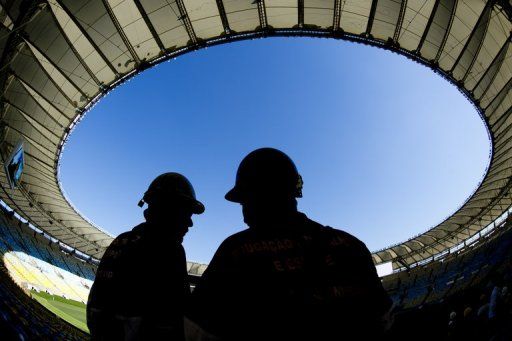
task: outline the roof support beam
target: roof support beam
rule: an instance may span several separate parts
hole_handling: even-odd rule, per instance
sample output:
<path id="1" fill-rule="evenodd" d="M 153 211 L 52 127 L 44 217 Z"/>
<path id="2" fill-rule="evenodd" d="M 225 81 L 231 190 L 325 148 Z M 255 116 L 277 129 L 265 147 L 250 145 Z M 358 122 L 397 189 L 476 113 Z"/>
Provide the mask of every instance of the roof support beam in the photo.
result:
<path id="1" fill-rule="evenodd" d="M 304 0 L 297 0 L 297 13 L 298 11 L 297 23 L 299 28 L 303 28 L 304 26 Z M 337 0 L 336 0 L 334 1 L 339 1 Z"/>
<path id="2" fill-rule="evenodd" d="M 268 27 L 268 23 L 267 19 L 265 1 L 263 0 L 254 0 L 253 3 L 255 2 L 257 5 L 259 19 L 260 25 L 261 30 L 266 30 Z"/>
<path id="3" fill-rule="evenodd" d="M 490 178 L 494 178 L 496 174 L 500 174 L 502 172 L 507 169 L 512 168 L 512 161 L 511 163 L 512 157 L 512 153 L 510 153 L 502 160 L 497 161 L 494 166 L 492 171 L 488 173 L 488 177 Z M 506 167 L 501 167 L 503 165 Z"/>
<path id="4" fill-rule="evenodd" d="M 224 31 L 225 34 L 231 34 L 231 30 L 229 24 L 229 23 L 225 9 L 223 2 L 223 0 L 216 0 L 217 8 L 218 8 L 219 16 L 220 16 Z M 298 0 L 300 1 L 302 0 Z"/>
<path id="5" fill-rule="evenodd" d="M 341 13 L 343 5 L 343 1 L 341 0 L 335 0 L 334 8 L 333 21 L 333 31 L 337 33 L 340 29 Z M 304 9 L 304 5 L 303 0 L 302 1 L 302 12 Z"/>
<path id="6" fill-rule="evenodd" d="M 510 159 L 510 155 L 511 155 L 510 151 L 512 150 L 512 146 L 510 143 L 512 139 L 512 135 L 500 142 L 499 148 L 495 148 L 495 152 L 493 156 L 492 163 L 495 164 L 501 164 L 501 162 Z M 493 173 L 495 173 L 495 170 L 494 172 L 495 167 L 493 165 Z M 509 126 L 506 130 L 510 130 Z M 511 109 L 508 110 L 512 110 L 512 107 Z"/>
<path id="7" fill-rule="evenodd" d="M 177 4 L 180 16 L 178 19 L 182 21 L 189 36 L 190 42 L 193 44 L 197 44 L 198 40 L 196 36 L 195 32 L 189 17 L 185 6 L 183 2 L 183 0 L 176 0 L 176 4 Z"/>
<path id="8" fill-rule="evenodd" d="M 407 6 L 407 0 L 402 0 L 400 11 L 395 28 L 394 36 L 393 37 L 393 41 L 396 45 L 397 44 L 399 39 L 405 13 Z"/>
<path id="9" fill-rule="evenodd" d="M 477 46 L 473 56 L 470 63 L 465 71 L 463 76 L 460 81 L 463 83 L 466 79 L 474 64 L 478 56 L 485 37 L 487 30 L 489 21 L 488 18 L 492 10 L 492 6 L 494 5 L 494 1 L 488 1 L 479 17 L 477 22 L 472 31 L 463 48 L 461 52 L 458 56 L 449 73 L 453 73 L 462 58 L 468 50 L 468 48 L 482 28 L 485 32 L 481 32 L 483 38 L 477 41 Z M 485 27 L 481 28 L 483 24 Z"/>
<path id="10" fill-rule="evenodd" d="M 146 12 L 140 1 L 141 0 L 134 0 L 134 2 L 148 28 L 161 51 L 163 55 L 166 51 L 165 47 L 163 43 L 155 29 Z"/>
<path id="11" fill-rule="evenodd" d="M 449 23 L 445 32 L 443 38 L 436 56 L 434 60 L 435 63 L 438 63 L 443 51 L 445 46 L 454 20 L 458 2 L 458 0 L 453 0 L 454 4 L 450 15 Z"/>
<path id="12" fill-rule="evenodd" d="M 139 65 L 141 62 L 136 52 L 130 42 L 119 22 L 116 17 L 108 1 L 109 0 L 102 0 L 103 3 L 110 18 L 122 40 L 136 64 Z"/>
<path id="13" fill-rule="evenodd" d="M 426 26 L 419 43 L 417 48 L 416 49 L 416 53 L 421 54 L 420 52 L 423 46 L 425 40 L 430 30 L 430 28 L 435 17 L 441 0 L 436 0 L 433 7 L 432 11 L 427 22 Z"/>
<path id="14" fill-rule="evenodd" d="M 496 159 L 496 151 L 503 145 L 510 141 L 510 138 L 512 138 L 512 135 L 502 141 L 501 138 L 502 134 L 504 137 L 512 128 L 512 124 L 509 124 L 500 134 L 498 139 L 496 139 L 497 142 L 494 147 L 494 155 L 493 159 Z M 512 112 L 512 108 L 510 108 L 504 115 L 499 118 L 500 121 L 503 121 L 503 119 L 508 118 Z"/>
<path id="15" fill-rule="evenodd" d="M 503 157 L 507 157 L 507 152 L 509 152 L 511 150 L 512 146 L 511 146 L 507 144 L 511 141 L 512 136 L 510 136 L 510 137 L 506 139 L 505 144 L 501 145 L 499 149 L 495 149 L 496 153 L 495 154 L 494 162 L 500 162 Z M 508 145 L 508 147 L 506 148 L 503 147 L 506 146 Z"/>
<path id="16" fill-rule="evenodd" d="M 480 86 L 482 81 L 489 78 L 488 83 L 480 92 L 478 99 L 483 98 L 490 87 L 498 73 L 505 58 L 511 38 L 511 36 L 509 36 L 504 43 L 500 50 L 495 57 L 486 71 L 473 88 L 470 92 L 474 93 L 476 89 Z"/>
<path id="17" fill-rule="evenodd" d="M 486 194 L 487 193 L 496 191 L 497 189 L 493 188 L 495 189 L 484 189 L 480 191 L 480 189 L 475 195 L 475 196 L 478 195 Z M 487 199 L 491 199 L 492 201 L 493 197 L 487 197 Z"/>
<path id="18" fill-rule="evenodd" d="M 366 29 L 365 34 L 366 36 L 370 36 L 373 25 L 373 23 L 375 15 L 378 2 L 378 0 L 373 0 L 372 3 L 370 11 Z"/>
<path id="19" fill-rule="evenodd" d="M 495 140 L 499 142 L 496 144 L 499 144 L 502 135 L 506 135 L 506 134 L 510 129 L 510 125 L 505 126 L 504 130 L 501 130 L 506 122 L 511 113 L 512 113 L 509 109 L 505 114 L 500 117 L 491 127 L 491 131 L 493 131 Z"/>
<path id="20" fill-rule="evenodd" d="M 489 104 L 484 109 L 487 116 L 489 118 L 493 116 L 495 111 L 498 107 L 503 101 L 505 97 L 506 96 L 507 96 L 512 86 L 512 78 L 509 79 L 509 80 L 502 88 L 499 92 Z"/>

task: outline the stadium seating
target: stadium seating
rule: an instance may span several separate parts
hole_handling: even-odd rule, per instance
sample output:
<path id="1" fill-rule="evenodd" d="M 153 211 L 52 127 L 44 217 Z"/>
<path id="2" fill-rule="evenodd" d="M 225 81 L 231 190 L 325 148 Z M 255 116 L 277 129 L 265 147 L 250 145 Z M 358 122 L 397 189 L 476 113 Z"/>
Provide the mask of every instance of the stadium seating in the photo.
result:
<path id="1" fill-rule="evenodd" d="M 397 310 L 404 310 L 416 308 L 424 304 L 435 304 L 443 301 L 469 288 L 473 288 L 486 282 L 486 278 L 497 272 L 498 267 L 511 262 L 510 247 L 512 243 L 512 231 L 509 225 L 504 225 L 483 239 L 476 246 L 459 250 L 457 254 L 451 255 L 423 266 L 419 266 L 387 276 L 383 280 L 383 284 L 395 303 Z"/>
<path id="2" fill-rule="evenodd" d="M 50 243 L 49 239 L 40 236 L 26 225 L 4 215 L 0 220 L 0 251 L 5 265 L 14 281 L 23 288 L 46 292 L 85 303 L 94 277 L 92 268 L 76 258 L 62 252 L 56 243 Z"/>
<path id="3" fill-rule="evenodd" d="M 8 270 L 0 263 L 0 335 L 2 340 L 18 339 L 21 340 L 45 340 L 49 339 L 58 340 L 84 340 L 88 339 L 86 334 L 78 329 L 68 324 L 59 318 L 32 299 L 24 292 L 11 280 Z"/>

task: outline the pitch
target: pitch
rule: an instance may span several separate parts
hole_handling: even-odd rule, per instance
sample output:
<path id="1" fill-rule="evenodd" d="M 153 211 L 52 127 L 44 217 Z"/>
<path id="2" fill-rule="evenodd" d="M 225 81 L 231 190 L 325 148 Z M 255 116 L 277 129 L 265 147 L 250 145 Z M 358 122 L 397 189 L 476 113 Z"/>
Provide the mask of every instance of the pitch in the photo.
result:
<path id="1" fill-rule="evenodd" d="M 86 306 L 84 303 L 66 299 L 62 297 L 32 290 L 31 293 L 33 298 L 49 310 L 64 320 L 82 330 L 89 333 L 86 322 Z"/>

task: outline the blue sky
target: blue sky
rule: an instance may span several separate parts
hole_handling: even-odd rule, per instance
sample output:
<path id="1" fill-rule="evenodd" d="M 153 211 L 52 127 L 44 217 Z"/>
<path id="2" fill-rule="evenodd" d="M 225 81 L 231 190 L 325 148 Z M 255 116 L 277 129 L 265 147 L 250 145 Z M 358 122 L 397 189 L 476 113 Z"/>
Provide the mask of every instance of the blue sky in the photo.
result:
<path id="1" fill-rule="evenodd" d="M 488 164 L 489 144 L 486 130 L 474 108 L 454 87 L 430 70 L 401 56 L 379 49 L 347 42 L 304 38 L 273 38 L 233 43 L 196 51 L 152 68 L 113 91 L 90 112 L 71 135 L 62 158 L 60 175 L 63 187 L 72 203 L 93 222 L 115 235 L 128 230 L 143 220 L 142 211 L 136 204 L 153 178 L 166 171 L 179 171 L 190 179 L 207 210 L 202 216 L 194 216 L 194 225 L 184 242 L 189 260 L 208 263 L 219 244 L 229 235 L 245 228 L 240 206 L 224 200 L 224 195 L 233 185 L 238 164 L 245 155 L 256 148 L 268 146 L 282 149 L 295 161 L 304 181 L 304 197 L 299 200 L 299 209 L 318 222 L 348 231 L 364 241 L 372 251 L 401 241 L 434 226 L 456 210 L 476 188 Z"/>

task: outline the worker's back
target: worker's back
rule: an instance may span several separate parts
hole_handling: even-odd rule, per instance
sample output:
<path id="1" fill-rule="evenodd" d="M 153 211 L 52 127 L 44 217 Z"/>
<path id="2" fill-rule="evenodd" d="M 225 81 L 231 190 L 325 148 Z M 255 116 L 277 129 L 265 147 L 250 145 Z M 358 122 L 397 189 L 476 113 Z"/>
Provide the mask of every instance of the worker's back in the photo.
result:
<path id="1" fill-rule="evenodd" d="M 271 340 L 312 339 L 322 340 L 348 338 L 356 333 L 362 337 L 372 335 L 380 330 L 379 319 L 390 306 L 390 301 L 377 276 L 370 254 L 363 243 L 347 233 L 322 226 L 310 220 L 304 214 L 298 213 L 292 225 L 269 229 L 249 229 L 229 237 L 218 250 L 193 295 L 197 322 L 210 332 L 229 339 Z"/>

